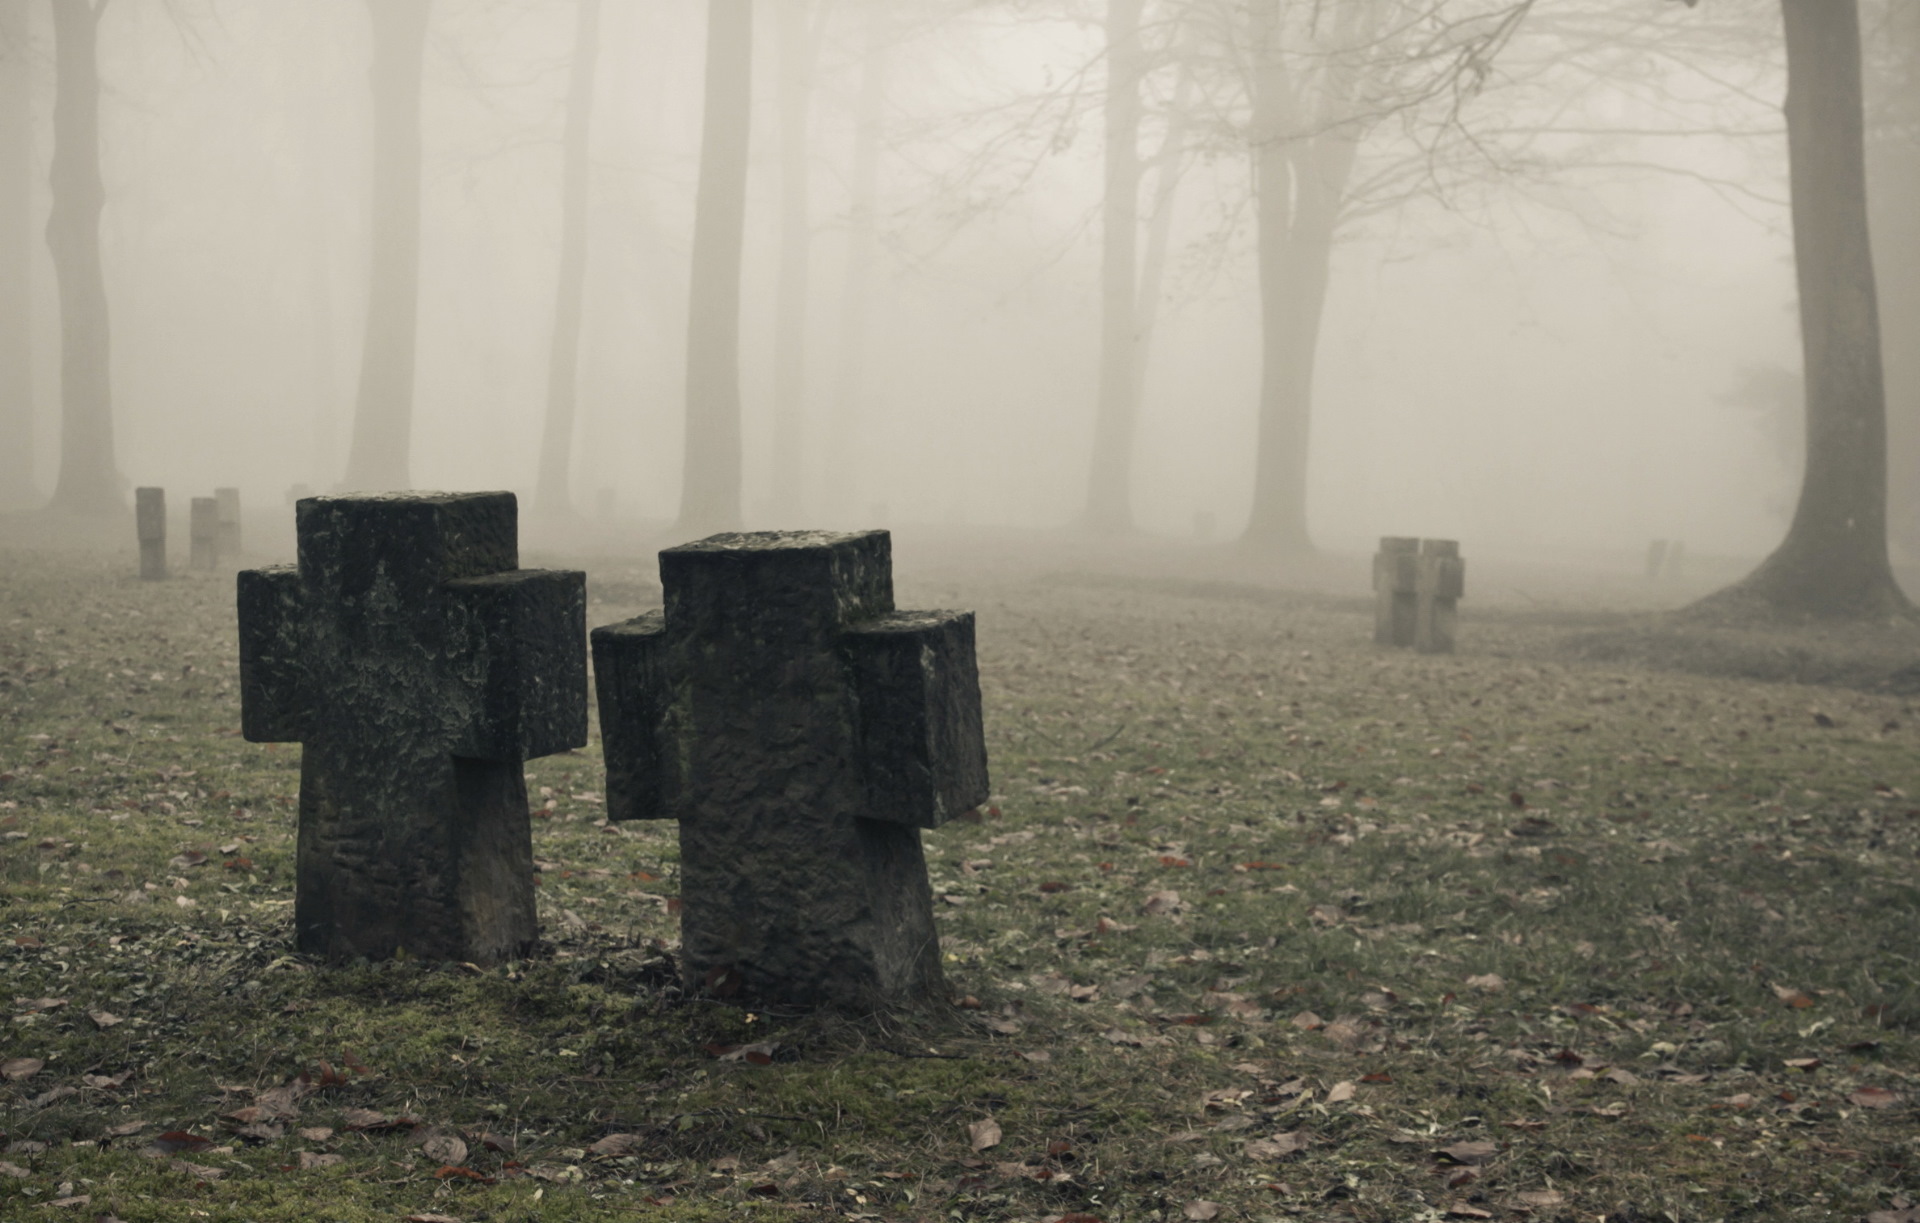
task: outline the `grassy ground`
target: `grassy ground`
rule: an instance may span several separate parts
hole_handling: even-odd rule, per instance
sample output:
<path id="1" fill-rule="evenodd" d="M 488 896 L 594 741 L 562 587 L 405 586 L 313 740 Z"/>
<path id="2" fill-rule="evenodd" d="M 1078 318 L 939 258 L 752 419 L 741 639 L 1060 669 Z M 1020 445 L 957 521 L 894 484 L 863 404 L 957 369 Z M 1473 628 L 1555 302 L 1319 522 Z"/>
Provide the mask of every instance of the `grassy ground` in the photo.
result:
<path id="1" fill-rule="evenodd" d="M 229 579 L 196 576 L 142 586 L 120 561 L 15 550 L 0 565 L 0 970 L 9 1017 L 0 1051 L 0 1218 L 157 1220 L 754 1218 L 1557 1220 L 1850 1219 L 1920 1200 L 1915 1119 L 1920 718 L 1900 696 L 1747 682 L 1575 660 L 1563 626 L 1513 613 L 1464 620 L 1462 654 L 1441 660 L 1376 649 L 1360 602 L 1116 579 L 951 577 L 902 586 L 902 604 L 976 607 L 996 799 L 984 817 L 927 835 L 954 1006 L 865 1021 L 748 1012 L 681 993 L 672 966 L 677 857 L 671 827 L 603 825 L 597 748 L 530 764 L 546 956 L 494 970 L 400 962 L 329 971 L 290 953 L 290 871 L 298 750 L 239 739 Z M 594 571 L 595 624 L 631 613 L 649 594 L 642 569 Z"/>

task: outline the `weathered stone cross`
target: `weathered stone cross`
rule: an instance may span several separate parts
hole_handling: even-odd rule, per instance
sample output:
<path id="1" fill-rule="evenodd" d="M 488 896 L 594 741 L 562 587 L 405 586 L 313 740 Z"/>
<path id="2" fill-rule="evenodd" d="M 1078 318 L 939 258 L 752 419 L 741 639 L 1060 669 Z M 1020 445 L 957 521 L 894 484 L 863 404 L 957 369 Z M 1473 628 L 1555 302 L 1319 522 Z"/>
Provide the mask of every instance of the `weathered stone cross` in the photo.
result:
<path id="1" fill-rule="evenodd" d="M 298 565 L 240 572 L 238 581 L 243 733 L 251 741 L 303 743 L 297 852 L 296 929 L 298 948 L 339 961 L 396 955 L 486 963 L 525 954 L 537 936 L 524 760 L 584 745 L 587 740 L 584 573 L 517 570 L 517 506 L 512 493 L 419 493 L 308 498 L 297 503 Z"/>
<path id="2" fill-rule="evenodd" d="M 660 553 L 665 610 L 594 630 L 592 640 L 611 819 L 670 818 L 680 821 L 683 970 L 691 984 L 749 1000 L 862 1009 L 939 991 L 943 980 L 920 833 L 984 802 L 988 788 L 971 612 L 895 612 L 887 532 L 780 532 L 719 535 Z"/>

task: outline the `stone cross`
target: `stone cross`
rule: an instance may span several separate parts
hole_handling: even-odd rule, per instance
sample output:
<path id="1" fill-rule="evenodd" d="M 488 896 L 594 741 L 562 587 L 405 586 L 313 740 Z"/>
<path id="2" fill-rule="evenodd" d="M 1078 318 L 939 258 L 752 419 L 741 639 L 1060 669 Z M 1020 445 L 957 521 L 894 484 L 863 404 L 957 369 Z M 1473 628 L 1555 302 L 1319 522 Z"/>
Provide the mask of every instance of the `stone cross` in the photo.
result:
<path id="1" fill-rule="evenodd" d="M 144 580 L 164 580 L 167 576 L 166 549 L 166 513 L 164 489 L 156 487 L 140 487 L 135 490 L 136 506 L 136 529 L 140 552 L 140 577 Z"/>
<path id="2" fill-rule="evenodd" d="M 225 487 L 215 489 L 215 498 L 217 510 L 217 547 L 219 555 L 230 558 L 239 557 L 242 547 L 240 494 L 238 488 Z"/>
<path id="3" fill-rule="evenodd" d="M 216 567 L 219 550 L 217 501 L 213 498 L 197 498 L 190 499 L 189 530 L 189 569 L 212 571 Z"/>
<path id="4" fill-rule="evenodd" d="M 1420 544 L 1419 539 L 1403 537 L 1382 537 L 1373 560 L 1373 588 L 1375 595 L 1375 643 L 1384 645 L 1407 646 L 1414 643 L 1416 619 L 1417 556 Z"/>
<path id="5" fill-rule="evenodd" d="M 720 535 L 660 552 L 665 610 L 594 630 L 592 641 L 611 819 L 676 818 L 680 826 L 683 969 L 690 984 L 746 1000 L 861 1010 L 938 992 L 943 980 L 920 833 L 975 807 L 989 796 L 971 612 L 894 611 L 889 533 L 796 531 Z"/>
<path id="6" fill-rule="evenodd" d="M 1460 558 L 1458 541 L 1427 539 L 1420 541 L 1416 602 L 1416 621 L 1413 645 L 1418 653 L 1453 653 L 1455 646 L 1456 606 L 1464 591 L 1464 560 Z"/>
<path id="7" fill-rule="evenodd" d="M 587 743 L 584 573 L 517 569 L 517 503 L 505 492 L 385 494 L 308 498 L 296 504 L 298 565 L 242 571 L 238 579 L 243 734 L 252 742 L 302 742 L 295 920 L 298 949 L 338 961 L 395 956 L 485 963 L 524 955 L 537 938 L 530 831 L 523 761 Z"/>

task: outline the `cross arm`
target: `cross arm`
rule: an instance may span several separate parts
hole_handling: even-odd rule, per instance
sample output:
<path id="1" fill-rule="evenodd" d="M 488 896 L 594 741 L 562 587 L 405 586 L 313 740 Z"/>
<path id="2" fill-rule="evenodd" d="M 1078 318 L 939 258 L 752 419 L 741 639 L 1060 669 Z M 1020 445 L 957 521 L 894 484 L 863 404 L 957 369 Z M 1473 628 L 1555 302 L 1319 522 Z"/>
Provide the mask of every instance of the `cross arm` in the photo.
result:
<path id="1" fill-rule="evenodd" d="M 278 566 L 237 573 L 237 601 L 242 729 L 244 738 L 255 743 L 300 741 L 306 732 L 302 715 L 311 703 L 302 662 L 308 647 L 302 625 L 300 575 L 295 566 Z"/>
<path id="2" fill-rule="evenodd" d="M 585 624 L 585 574 L 578 571 L 514 570 L 446 582 L 452 628 L 449 644 L 452 677 L 470 700 L 471 713 L 453 754 L 492 760 L 524 760 L 583 746 L 587 743 Z"/>
<path id="3" fill-rule="evenodd" d="M 842 640 L 854 677 L 868 818 L 934 828 L 985 801 L 990 793 L 974 645 L 974 618 L 971 612 L 922 611 L 892 613 L 849 626 Z"/>
<path id="4" fill-rule="evenodd" d="M 607 815 L 610 820 L 675 818 L 666 798 L 664 721 L 672 699 L 663 612 L 653 612 L 616 624 L 595 628 L 590 636 L 606 772 Z"/>

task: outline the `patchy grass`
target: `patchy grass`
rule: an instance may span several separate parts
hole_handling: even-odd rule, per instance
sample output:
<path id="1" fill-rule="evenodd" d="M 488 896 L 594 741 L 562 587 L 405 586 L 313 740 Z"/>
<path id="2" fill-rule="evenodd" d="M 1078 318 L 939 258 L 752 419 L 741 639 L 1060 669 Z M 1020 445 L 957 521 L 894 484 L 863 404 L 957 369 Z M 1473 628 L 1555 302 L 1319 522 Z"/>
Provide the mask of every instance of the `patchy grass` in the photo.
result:
<path id="1" fill-rule="evenodd" d="M 228 579 L 197 576 L 142 586 L 124 561 L 14 551 L 0 562 L 0 963 L 11 1020 L 0 1040 L 0 1217 L 154 1220 L 764 1218 L 1436 1219 L 1673 1220 L 1851 1218 L 1920 1198 L 1913 1162 L 1920 977 L 1914 959 L 1920 720 L 1898 697 L 1634 670 L 1574 660 L 1562 627 L 1511 614 L 1464 622 L 1462 655 L 1437 660 L 1375 649 L 1359 602 L 1114 580 L 949 578 L 902 589 L 902 604 L 976 606 L 996 795 L 991 811 L 927 836 L 955 1006 L 859 1021 L 746 1011 L 681 993 L 672 966 L 676 853 L 671 827 L 602 825 L 598 748 L 530 764 L 547 956 L 491 971 L 403 962 L 326 970 L 290 952 L 290 883 L 298 750 L 239 740 Z M 592 621 L 630 614 L 649 586 L 622 569 Z"/>

